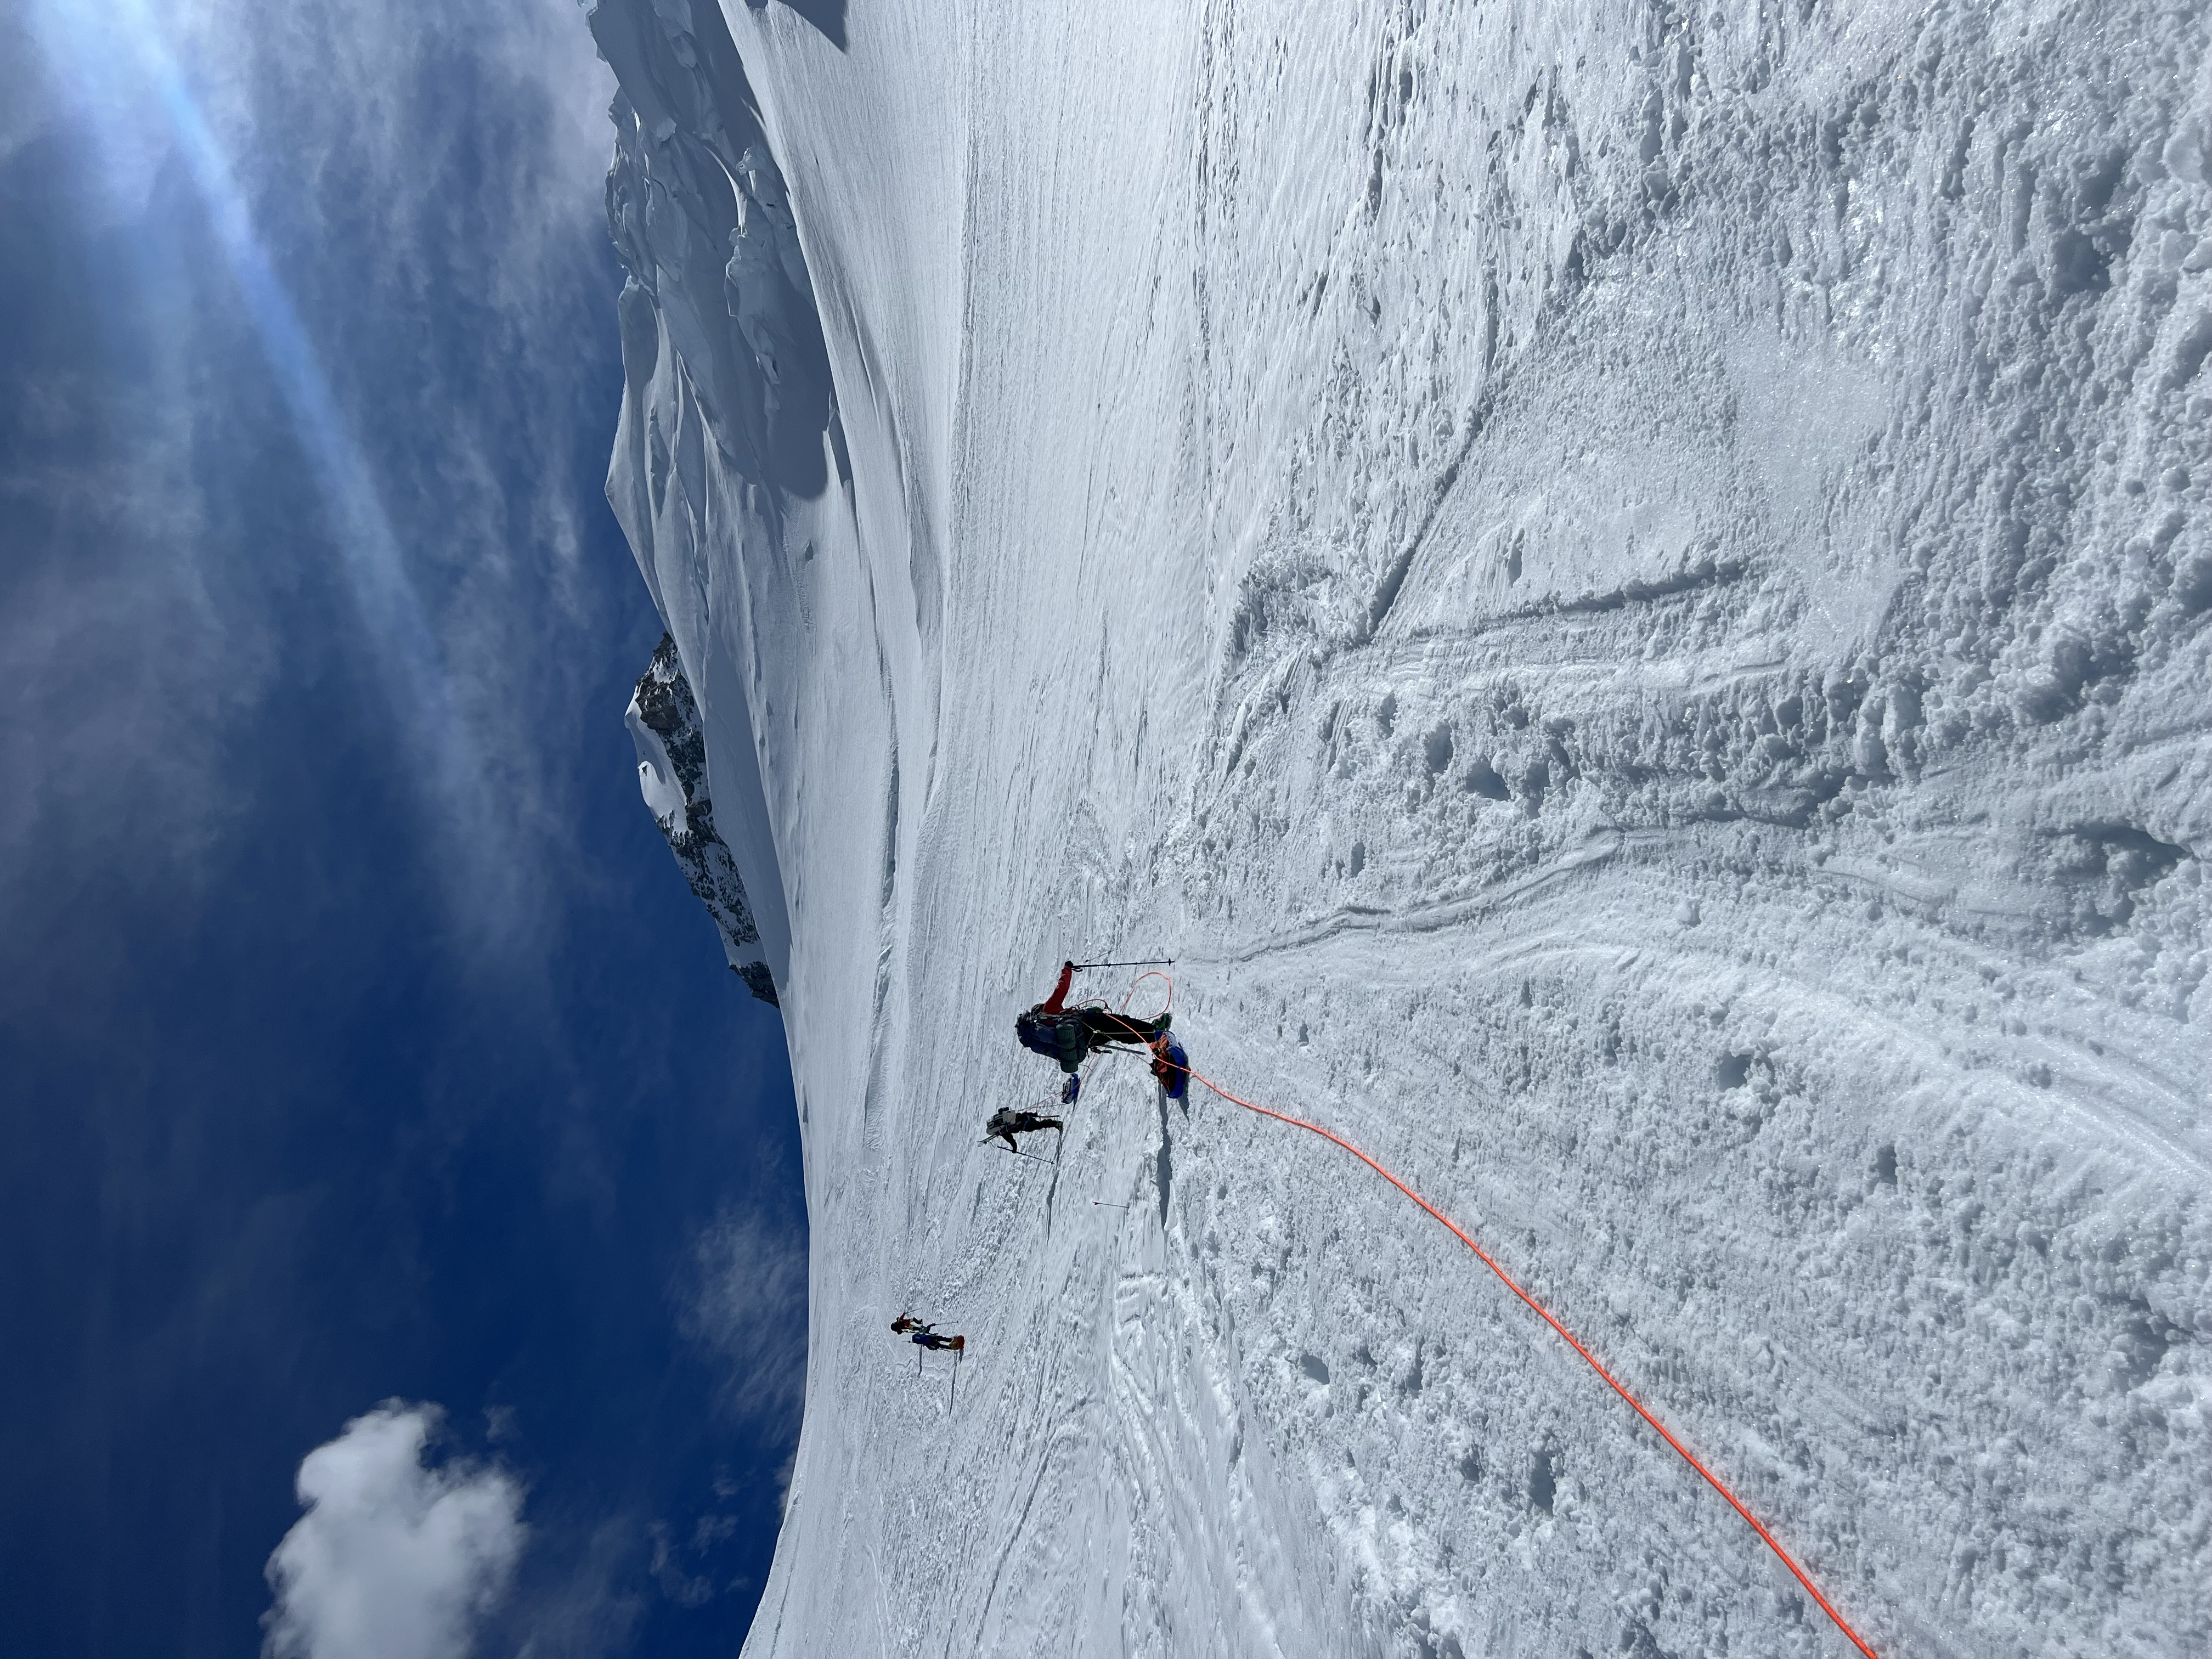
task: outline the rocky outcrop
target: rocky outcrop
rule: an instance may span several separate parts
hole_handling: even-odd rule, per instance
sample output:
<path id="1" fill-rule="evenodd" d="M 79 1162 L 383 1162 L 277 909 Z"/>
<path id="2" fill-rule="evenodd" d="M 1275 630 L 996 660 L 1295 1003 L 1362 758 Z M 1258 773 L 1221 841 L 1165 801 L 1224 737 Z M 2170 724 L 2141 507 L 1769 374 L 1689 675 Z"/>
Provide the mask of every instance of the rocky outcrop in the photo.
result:
<path id="1" fill-rule="evenodd" d="M 693 776 L 714 775 L 718 838 L 706 852 L 677 854 L 732 944 L 732 963 L 769 1000 L 790 996 L 792 924 L 775 811 L 766 794 L 769 726 L 781 681 L 763 664 L 808 626 L 793 573 L 820 548 L 841 544 L 819 526 L 819 501 L 843 512 L 844 447 L 813 290 L 786 191 L 723 14 L 691 0 L 600 0 L 586 10 L 592 32 L 621 87 L 611 107 L 617 142 L 606 185 L 610 234 L 628 274 L 619 303 L 625 391 L 606 491 L 669 635 L 647 676 L 680 690 L 703 759 Z M 741 942 L 728 918 L 746 918 Z M 720 896 L 743 891 L 733 911 Z"/>
<path id="2" fill-rule="evenodd" d="M 672 638 L 665 633 L 625 714 L 638 755 L 641 790 L 693 891 L 704 903 L 720 930 L 729 963 L 756 996 L 773 1006 L 779 1004 L 774 980 L 762 950 L 761 936 L 731 850 L 715 830 L 707 771 L 705 741 L 698 711 Z"/>

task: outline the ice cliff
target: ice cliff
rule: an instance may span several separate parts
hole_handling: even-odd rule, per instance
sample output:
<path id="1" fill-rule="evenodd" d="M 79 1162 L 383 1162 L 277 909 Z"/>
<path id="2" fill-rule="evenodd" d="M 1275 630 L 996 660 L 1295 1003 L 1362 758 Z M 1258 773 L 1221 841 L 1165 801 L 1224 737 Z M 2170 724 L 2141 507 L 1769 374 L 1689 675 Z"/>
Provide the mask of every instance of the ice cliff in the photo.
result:
<path id="1" fill-rule="evenodd" d="M 713 805 L 789 1027 L 813 1227 L 806 1420 L 781 1544 L 749 1654 L 1839 1654 L 1844 1644 L 1744 1526 L 1468 1255 L 1359 1164 L 1217 1100 L 1168 1109 L 1133 1063 L 1097 1072 L 1052 1170 L 976 1145 L 982 1116 L 1052 1086 L 1009 1030 L 1063 955 L 1174 955 L 1177 1020 L 1202 1071 L 1367 1146 L 1485 1242 L 1739 1489 L 1883 1655 L 2173 1655 L 2211 1647 L 2212 927 L 2212 87 L 2201 7 L 1194 3 L 973 0 L 959 8 L 599 0 L 592 25 L 622 84 L 610 191 L 628 380 L 609 488 L 695 697 Z M 957 1401 L 886 1329 L 906 1310 L 969 1336 Z"/>

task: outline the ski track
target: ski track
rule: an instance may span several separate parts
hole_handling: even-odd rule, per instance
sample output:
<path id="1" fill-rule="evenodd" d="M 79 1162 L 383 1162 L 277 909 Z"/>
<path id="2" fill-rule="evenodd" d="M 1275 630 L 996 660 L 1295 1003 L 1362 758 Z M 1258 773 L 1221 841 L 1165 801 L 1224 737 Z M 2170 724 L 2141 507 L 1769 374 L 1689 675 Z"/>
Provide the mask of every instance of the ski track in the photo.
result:
<path id="1" fill-rule="evenodd" d="M 1201 1095 L 1164 1112 L 1138 1059 L 1097 1066 L 1052 1176 L 975 1144 L 985 1115 L 1054 1086 L 1009 1029 L 1064 955 L 1176 956 L 1176 1024 L 1208 1075 L 1361 1146 L 1468 1230 L 1730 1485 L 1885 1656 L 2166 1655 L 2212 1650 L 2212 1219 L 2208 1219 L 2212 641 L 2212 93 L 2202 9 L 2183 7 L 1231 3 L 840 9 L 601 0 L 593 22 L 629 98 L 611 209 L 636 283 L 623 302 L 629 386 L 611 489 L 697 697 L 715 804 L 790 1024 L 813 1238 L 807 1413 L 781 1540 L 748 1655 L 1839 1655 L 1848 1645 L 1735 1516 L 1452 1238 L 1341 1152 Z M 902 1308 L 969 1335 L 956 1407 L 885 1328 Z M 757 137 L 784 178 L 736 165 Z"/>

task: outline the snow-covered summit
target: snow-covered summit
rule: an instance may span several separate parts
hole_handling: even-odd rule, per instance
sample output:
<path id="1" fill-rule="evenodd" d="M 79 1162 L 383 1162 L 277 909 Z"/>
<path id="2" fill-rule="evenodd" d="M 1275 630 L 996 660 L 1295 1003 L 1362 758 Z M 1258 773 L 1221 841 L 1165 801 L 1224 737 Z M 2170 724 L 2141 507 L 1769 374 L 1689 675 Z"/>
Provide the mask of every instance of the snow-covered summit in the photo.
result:
<path id="1" fill-rule="evenodd" d="M 1745 1528 L 1541 1323 L 1390 1187 L 1325 1145 L 1205 1096 L 1168 1108 L 1134 1064 L 1095 1072 L 1053 1170 L 975 1145 L 984 1115 L 1053 1088 L 1009 1030 L 1062 956 L 1176 956 L 1176 1025 L 1209 1076 L 1365 1146 L 1467 1227 L 1729 1480 L 1884 1655 L 2173 1654 L 2212 1646 L 2212 896 L 2202 866 L 2212 837 L 2212 94 L 2201 12 L 2183 4 L 1776 7 L 998 3 L 946 9 L 600 0 L 592 25 L 623 86 L 609 204 L 624 259 L 625 399 L 610 489 L 696 698 L 717 826 L 742 874 L 790 1030 L 813 1232 L 808 1414 L 754 1653 L 1840 1653 L 1843 1641 Z M 969 1336 L 956 1402 L 886 1330 L 906 1310 Z"/>

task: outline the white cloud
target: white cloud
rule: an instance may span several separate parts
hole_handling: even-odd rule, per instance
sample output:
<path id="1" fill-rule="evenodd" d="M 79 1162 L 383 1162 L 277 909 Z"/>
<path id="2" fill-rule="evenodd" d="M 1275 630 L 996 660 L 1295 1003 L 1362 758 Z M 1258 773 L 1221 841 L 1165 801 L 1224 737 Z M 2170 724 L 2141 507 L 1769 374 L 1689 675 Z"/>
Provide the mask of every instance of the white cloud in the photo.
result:
<path id="1" fill-rule="evenodd" d="M 685 1333 L 715 1351 L 728 1364 L 723 1404 L 736 1415 L 761 1425 L 795 1425 L 805 1386 L 807 1266 L 802 1235 L 795 1228 L 774 1226 L 758 1215 L 728 1210 L 700 1235 L 694 1246 L 694 1274 L 684 1314 Z"/>
<path id="2" fill-rule="evenodd" d="M 476 1623 L 501 1599 L 526 1539 L 519 1485 L 501 1469 L 460 1464 L 427 1468 L 422 1455 L 440 1420 L 437 1407 L 391 1403 L 349 1422 L 338 1438 L 312 1451 L 301 1464 L 295 1488 L 307 1512 L 279 1544 L 265 1569 L 276 1603 L 266 1618 L 266 1652 L 275 1659 L 459 1659 L 471 1650 Z"/>

